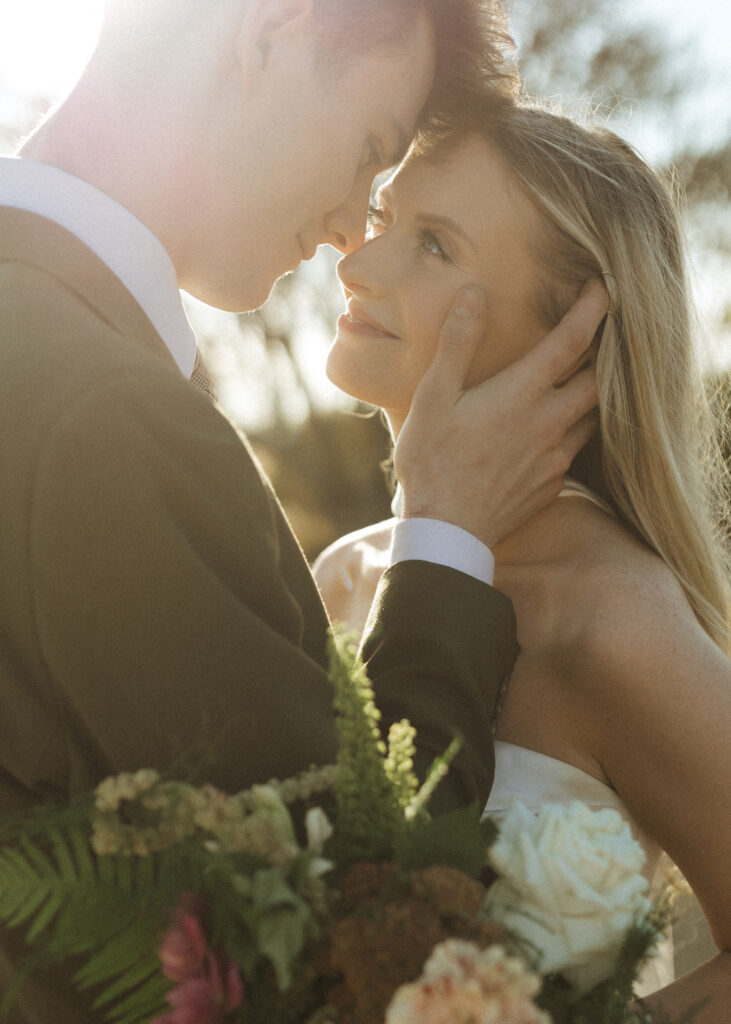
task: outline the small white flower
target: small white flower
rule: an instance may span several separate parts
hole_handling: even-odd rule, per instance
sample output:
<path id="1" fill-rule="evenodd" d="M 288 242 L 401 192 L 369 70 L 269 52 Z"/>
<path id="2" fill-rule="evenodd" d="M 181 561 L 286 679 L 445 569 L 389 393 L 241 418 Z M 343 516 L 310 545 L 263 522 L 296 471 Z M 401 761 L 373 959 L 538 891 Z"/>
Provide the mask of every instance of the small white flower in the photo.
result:
<path id="1" fill-rule="evenodd" d="M 308 809 L 305 819 L 305 826 L 309 851 L 319 857 L 323 852 L 325 844 L 333 833 L 333 827 L 324 811 L 318 807 Z"/>

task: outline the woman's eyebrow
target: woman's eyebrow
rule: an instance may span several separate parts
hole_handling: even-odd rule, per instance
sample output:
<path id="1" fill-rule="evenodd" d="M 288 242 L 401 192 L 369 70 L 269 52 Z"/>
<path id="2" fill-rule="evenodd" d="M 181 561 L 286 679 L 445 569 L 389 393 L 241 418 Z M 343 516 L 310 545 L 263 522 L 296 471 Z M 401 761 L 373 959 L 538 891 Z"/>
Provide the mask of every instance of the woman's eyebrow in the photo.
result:
<path id="1" fill-rule="evenodd" d="M 478 246 L 461 225 L 451 218 L 444 215 L 423 212 L 414 214 L 414 219 L 430 228 L 445 230 L 462 240 L 475 252 L 479 250 Z M 375 201 L 389 207 L 393 201 L 394 188 L 392 182 L 385 182 L 376 192 L 374 196 Z"/>
<path id="2" fill-rule="evenodd" d="M 429 227 L 448 231 L 462 240 L 466 243 L 475 251 L 479 248 L 463 227 L 451 218 L 446 216 L 428 213 L 416 213 L 415 218 Z"/>

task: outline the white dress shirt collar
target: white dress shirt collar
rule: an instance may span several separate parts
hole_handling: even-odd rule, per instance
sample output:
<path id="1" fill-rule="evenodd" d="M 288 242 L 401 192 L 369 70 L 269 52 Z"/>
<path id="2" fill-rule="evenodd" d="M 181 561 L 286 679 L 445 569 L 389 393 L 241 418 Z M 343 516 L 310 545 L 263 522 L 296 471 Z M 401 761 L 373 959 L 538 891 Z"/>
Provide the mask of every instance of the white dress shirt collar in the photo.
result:
<path id="1" fill-rule="evenodd" d="M 14 207 L 43 216 L 72 233 L 100 258 L 132 294 L 162 338 L 184 376 L 190 377 L 195 358 L 196 340 L 183 305 L 173 264 L 165 249 L 153 233 L 127 209 L 85 181 L 51 166 L 15 157 L 1 157 L 0 162 L 0 205 Z"/>

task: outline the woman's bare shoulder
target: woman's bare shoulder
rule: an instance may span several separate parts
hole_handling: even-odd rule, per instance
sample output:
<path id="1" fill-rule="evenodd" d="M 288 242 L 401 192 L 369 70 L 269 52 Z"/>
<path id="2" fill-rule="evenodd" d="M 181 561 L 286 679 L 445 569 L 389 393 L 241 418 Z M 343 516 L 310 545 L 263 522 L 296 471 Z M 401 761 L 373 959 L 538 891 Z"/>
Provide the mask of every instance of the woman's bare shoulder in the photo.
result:
<path id="1" fill-rule="evenodd" d="M 535 625 L 534 641 L 547 657 L 554 657 L 564 676 L 569 665 L 576 665 L 575 676 L 586 679 L 589 663 L 596 667 L 597 659 L 613 663 L 630 642 L 661 643 L 670 628 L 693 633 L 698 625 L 681 585 L 667 563 L 618 521 L 584 499 L 558 499 L 534 525 L 526 563 L 511 570 L 511 576 L 516 582 L 515 601 L 519 627 L 523 617 L 526 628 Z"/>
<path id="2" fill-rule="evenodd" d="M 560 690 L 577 714 L 585 713 L 586 736 L 595 729 L 596 749 L 604 755 L 601 759 L 608 769 L 613 757 L 603 747 L 608 741 L 617 749 L 619 740 L 611 723 L 643 722 L 650 731 L 659 709 L 669 702 L 677 708 L 685 706 L 693 681 L 703 677 L 707 689 L 716 695 L 713 699 L 726 699 L 729 681 L 729 662 L 701 627 L 681 583 L 669 565 L 645 543 L 615 521 L 590 520 L 580 525 L 578 509 L 571 524 L 571 547 L 553 599 L 560 609 L 551 662 Z"/>

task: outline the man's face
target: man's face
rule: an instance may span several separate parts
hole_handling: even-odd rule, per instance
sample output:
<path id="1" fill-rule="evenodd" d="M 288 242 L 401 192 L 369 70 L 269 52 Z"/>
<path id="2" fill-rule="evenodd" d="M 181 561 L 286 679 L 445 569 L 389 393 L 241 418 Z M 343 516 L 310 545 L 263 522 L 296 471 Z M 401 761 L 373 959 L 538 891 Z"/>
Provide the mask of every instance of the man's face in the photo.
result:
<path id="1" fill-rule="evenodd" d="M 207 302 L 231 309 L 253 309 L 265 301 L 275 281 L 315 253 L 318 244 L 329 243 L 346 253 L 364 240 L 370 188 L 376 173 L 398 162 L 411 139 L 420 112 L 431 88 L 434 71 L 434 42 L 430 20 L 422 12 L 401 41 L 389 42 L 345 59 L 345 68 L 337 73 L 316 65 L 313 39 L 288 41 L 272 52 L 245 113 L 246 147 L 242 144 L 237 167 L 226 182 L 221 181 L 221 195 L 233 192 L 234 201 L 219 207 L 220 224 L 206 273 L 214 288 L 188 288 Z"/>

